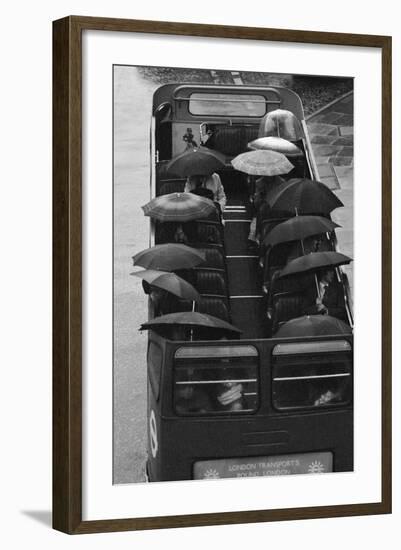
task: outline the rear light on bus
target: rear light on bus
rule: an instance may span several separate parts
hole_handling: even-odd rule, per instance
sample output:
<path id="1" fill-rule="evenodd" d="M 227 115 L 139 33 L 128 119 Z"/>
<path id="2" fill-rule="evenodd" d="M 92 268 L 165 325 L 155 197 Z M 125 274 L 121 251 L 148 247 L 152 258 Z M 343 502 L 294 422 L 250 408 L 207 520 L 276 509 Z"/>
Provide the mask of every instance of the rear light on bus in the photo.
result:
<path id="1" fill-rule="evenodd" d="M 179 415 L 215 415 L 247 413 L 252 413 L 257 409 L 259 400 L 259 378 L 258 355 L 256 348 L 249 346 L 206 346 L 198 347 L 193 346 L 179 348 L 175 353 L 174 376 L 174 410 Z"/>
<path id="2" fill-rule="evenodd" d="M 193 359 L 210 358 L 233 357 L 258 357 L 258 352 L 256 348 L 252 346 L 245 346 L 243 345 L 239 346 L 233 345 L 231 346 L 190 346 L 178 348 L 175 353 L 175 359 Z"/>
<path id="3" fill-rule="evenodd" d="M 344 340 L 318 342 L 281 344 L 273 348 L 272 377 L 272 396 L 273 406 L 279 410 L 312 409 L 346 405 L 350 403 L 352 398 L 352 356 L 350 343 Z"/>
<path id="4" fill-rule="evenodd" d="M 331 340 L 326 341 L 302 342 L 284 343 L 276 345 L 273 350 L 273 356 L 315 353 L 342 352 L 347 351 L 351 351 L 351 344 L 346 340 Z"/>

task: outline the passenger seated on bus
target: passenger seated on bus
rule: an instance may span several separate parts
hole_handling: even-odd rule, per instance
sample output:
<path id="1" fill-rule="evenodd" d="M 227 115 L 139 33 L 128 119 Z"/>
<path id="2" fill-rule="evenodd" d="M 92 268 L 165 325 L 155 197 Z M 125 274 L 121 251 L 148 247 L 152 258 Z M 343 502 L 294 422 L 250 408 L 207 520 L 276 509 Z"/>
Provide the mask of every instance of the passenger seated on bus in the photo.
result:
<path id="1" fill-rule="evenodd" d="M 270 217 L 270 212 L 271 210 L 266 200 L 269 193 L 270 192 L 285 181 L 281 176 L 262 176 L 255 181 L 254 186 L 254 192 L 251 199 L 254 209 L 254 215 L 251 221 L 248 240 L 251 247 L 253 242 L 257 244 L 261 242 L 261 226 L 258 222 L 258 217 L 260 221 L 260 210 L 263 204 L 265 212 L 264 217 Z M 248 185 L 250 185 L 252 181 L 248 180 Z"/>
<path id="2" fill-rule="evenodd" d="M 315 285 L 306 290 L 305 295 L 304 309 L 303 314 L 305 315 L 324 314 L 332 316 L 347 322 L 343 287 L 337 283 L 335 269 L 322 269 L 316 274 L 319 291 Z"/>
<path id="3" fill-rule="evenodd" d="M 176 392 L 177 400 L 175 406 L 176 412 L 179 414 L 204 414 L 213 410 L 209 395 L 206 390 L 198 385 L 187 385 L 179 388 Z"/>
<path id="4" fill-rule="evenodd" d="M 192 242 L 204 243 L 217 244 L 221 245 L 223 242 L 221 227 L 217 224 L 198 221 L 196 224 L 196 236 Z"/>
<path id="5" fill-rule="evenodd" d="M 205 188 L 210 189 L 213 193 L 213 200 L 218 203 L 222 211 L 224 211 L 226 204 L 226 197 L 223 185 L 222 185 L 220 177 L 217 173 L 214 173 L 210 175 L 193 175 L 188 177 L 184 190 L 186 192 L 190 192 L 198 188 Z"/>
<path id="6" fill-rule="evenodd" d="M 217 401 L 219 405 L 222 410 L 231 411 L 238 411 L 244 409 L 243 396 L 243 387 L 241 383 L 233 382 L 225 382 L 219 390 L 224 390 L 216 396 Z"/>
<path id="7" fill-rule="evenodd" d="M 292 241 L 292 246 L 288 253 L 287 259 L 287 263 L 301 256 L 314 252 L 321 252 L 325 250 L 329 250 L 328 248 L 324 248 L 323 245 L 324 240 L 322 235 L 318 234 L 318 235 L 309 236 L 301 241 Z"/>
<path id="8" fill-rule="evenodd" d="M 169 292 L 165 290 L 152 285 L 148 283 L 144 280 L 142 280 L 142 286 L 144 291 L 149 297 L 150 301 L 152 305 L 154 317 L 156 317 L 171 313 L 176 312 L 178 307 L 178 299 L 174 295 Z"/>
<path id="9" fill-rule="evenodd" d="M 156 234 L 158 244 L 172 243 L 187 244 L 196 239 L 196 222 L 163 222 L 158 224 Z"/>

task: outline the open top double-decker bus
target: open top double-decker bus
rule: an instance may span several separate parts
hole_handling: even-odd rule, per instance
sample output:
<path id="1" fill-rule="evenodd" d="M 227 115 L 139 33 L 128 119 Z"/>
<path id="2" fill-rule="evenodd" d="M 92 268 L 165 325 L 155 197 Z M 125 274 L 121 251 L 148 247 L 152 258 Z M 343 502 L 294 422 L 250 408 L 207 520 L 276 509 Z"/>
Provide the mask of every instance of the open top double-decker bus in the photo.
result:
<path id="1" fill-rule="evenodd" d="M 294 141 L 302 154 L 290 160 L 294 167 L 288 177 L 318 179 L 300 98 L 290 89 L 276 87 L 169 84 L 161 87 L 154 93 L 151 129 L 151 197 L 184 191 L 185 179 L 173 175 L 165 169 L 170 160 L 190 148 L 205 147 L 225 155 L 225 166 L 218 171 L 227 199 L 221 222 L 200 220 L 194 237 L 190 245 L 205 252 L 206 262 L 192 271 L 194 284 L 201 296 L 199 310 L 231 323 L 242 331 L 239 337 L 222 340 L 210 338 L 177 341 L 164 337 L 155 331 L 149 330 L 147 358 L 148 380 L 148 449 L 147 476 L 150 481 L 180 480 L 348 471 L 353 470 L 353 362 L 352 313 L 347 278 L 340 266 L 335 268 L 336 282 L 344 298 L 341 317 L 350 327 L 350 332 L 317 336 L 277 337 L 277 330 L 288 320 L 300 317 L 304 284 L 314 284 L 307 277 L 291 278 L 291 284 L 274 287 L 271 276 L 274 265 L 260 267 L 260 256 L 248 247 L 248 233 L 253 214 L 246 174 L 234 169 L 230 160 L 247 150 L 248 143 L 265 135 L 266 114 L 278 109 L 289 111 L 296 117 L 301 131 Z M 222 403 L 217 397 L 232 387 L 240 387 L 240 397 L 233 406 Z M 151 220 L 151 245 L 164 243 L 159 224 Z M 284 219 L 262 219 L 264 234 Z M 337 243 L 334 232 L 327 235 L 327 250 L 336 250 Z"/>

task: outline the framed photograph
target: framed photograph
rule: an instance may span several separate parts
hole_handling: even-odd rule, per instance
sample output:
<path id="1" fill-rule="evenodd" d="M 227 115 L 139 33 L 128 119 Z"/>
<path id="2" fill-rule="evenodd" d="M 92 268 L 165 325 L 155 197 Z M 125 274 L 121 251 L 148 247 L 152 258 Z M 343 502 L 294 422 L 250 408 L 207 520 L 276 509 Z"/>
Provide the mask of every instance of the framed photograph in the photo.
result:
<path id="1" fill-rule="evenodd" d="M 53 527 L 70 534 L 391 513 L 391 37 L 71 16 L 53 23 L 53 296 L 54 300 L 53 423 Z"/>

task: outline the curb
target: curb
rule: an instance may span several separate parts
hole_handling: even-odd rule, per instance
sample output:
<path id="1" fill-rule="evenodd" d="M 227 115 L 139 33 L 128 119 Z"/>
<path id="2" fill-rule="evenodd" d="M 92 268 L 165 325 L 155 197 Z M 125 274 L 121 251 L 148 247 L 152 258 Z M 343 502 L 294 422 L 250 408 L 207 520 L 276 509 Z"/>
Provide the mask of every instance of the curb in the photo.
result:
<path id="1" fill-rule="evenodd" d="M 304 118 L 307 123 L 308 122 L 314 117 L 320 114 L 330 107 L 341 101 L 352 94 L 353 94 L 353 90 L 347 92 L 338 98 L 335 99 L 319 109 L 313 113 Z"/>

